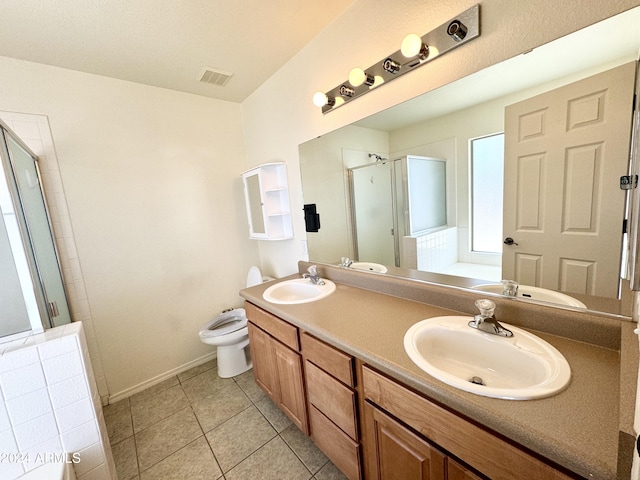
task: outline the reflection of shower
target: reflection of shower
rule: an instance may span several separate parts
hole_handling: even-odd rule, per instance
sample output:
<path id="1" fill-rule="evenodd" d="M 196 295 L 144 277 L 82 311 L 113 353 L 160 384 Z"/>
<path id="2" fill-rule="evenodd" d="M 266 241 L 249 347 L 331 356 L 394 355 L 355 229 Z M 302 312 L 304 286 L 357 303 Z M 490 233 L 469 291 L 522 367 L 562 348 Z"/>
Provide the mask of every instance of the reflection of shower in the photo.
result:
<path id="1" fill-rule="evenodd" d="M 376 157 L 376 162 L 348 169 L 350 192 L 353 255 L 356 260 L 374 262 L 389 265 L 401 266 L 402 236 L 415 235 L 435 227 L 446 225 L 446 160 L 410 155 L 390 161 L 375 154 L 369 154 L 369 157 Z"/>

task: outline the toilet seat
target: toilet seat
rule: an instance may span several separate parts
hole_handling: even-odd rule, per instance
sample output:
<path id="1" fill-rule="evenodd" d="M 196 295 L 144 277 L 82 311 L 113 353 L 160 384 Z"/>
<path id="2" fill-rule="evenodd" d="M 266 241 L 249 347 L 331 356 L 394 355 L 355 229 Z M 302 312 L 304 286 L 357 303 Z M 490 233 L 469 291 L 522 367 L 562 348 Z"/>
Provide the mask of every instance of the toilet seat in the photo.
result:
<path id="1" fill-rule="evenodd" d="M 203 326 L 199 333 L 200 338 L 209 338 L 223 336 L 239 330 L 246 327 L 248 321 L 246 315 L 244 308 L 238 308 L 228 311 L 224 311 L 207 324 Z"/>

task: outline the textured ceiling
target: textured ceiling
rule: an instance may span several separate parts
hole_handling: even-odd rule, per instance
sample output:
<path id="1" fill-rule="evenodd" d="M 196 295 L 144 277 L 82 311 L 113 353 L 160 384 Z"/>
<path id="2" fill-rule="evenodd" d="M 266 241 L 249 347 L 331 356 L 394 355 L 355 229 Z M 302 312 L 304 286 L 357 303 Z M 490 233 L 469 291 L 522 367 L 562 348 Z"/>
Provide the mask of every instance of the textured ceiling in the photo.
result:
<path id="1" fill-rule="evenodd" d="M 297 0 L 0 0 L 0 55 L 35 62 L 236 102 L 241 102 L 307 44 L 316 34 L 353 4 L 353 0 L 301 1 Z M 233 76 L 224 87 L 199 82 L 199 74 L 205 66 L 232 72 Z"/>

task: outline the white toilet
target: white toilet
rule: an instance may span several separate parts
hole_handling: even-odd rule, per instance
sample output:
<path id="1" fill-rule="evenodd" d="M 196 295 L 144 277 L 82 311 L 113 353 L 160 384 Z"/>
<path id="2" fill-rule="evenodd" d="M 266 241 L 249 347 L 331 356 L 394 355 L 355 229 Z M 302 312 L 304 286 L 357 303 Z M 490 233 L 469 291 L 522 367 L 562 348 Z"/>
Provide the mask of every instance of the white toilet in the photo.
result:
<path id="1" fill-rule="evenodd" d="M 217 346 L 217 365 L 219 378 L 227 378 L 236 376 L 252 368 L 252 363 L 249 350 L 249 342 L 246 313 L 243 308 L 224 310 L 212 320 L 201 327 L 199 334 L 200 340 L 207 344 Z M 254 266 L 249 271 L 246 284 L 247 287 L 255 286 L 263 282 L 263 278 L 259 269 Z"/>

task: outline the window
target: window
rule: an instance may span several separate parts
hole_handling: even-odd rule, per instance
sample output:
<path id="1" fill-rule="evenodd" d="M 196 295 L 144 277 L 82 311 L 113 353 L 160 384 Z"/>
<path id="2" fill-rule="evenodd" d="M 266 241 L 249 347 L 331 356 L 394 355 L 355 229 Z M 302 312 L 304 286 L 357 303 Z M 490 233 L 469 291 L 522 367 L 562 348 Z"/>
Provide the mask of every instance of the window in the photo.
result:
<path id="1" fill-rule="evenodd" d="M 503 190 L 504 144 L 504 133 L 474 139 L 470 141 L 471 187 L 471 229 L 472 251 L 488 253 L 502 253 Z"/>

